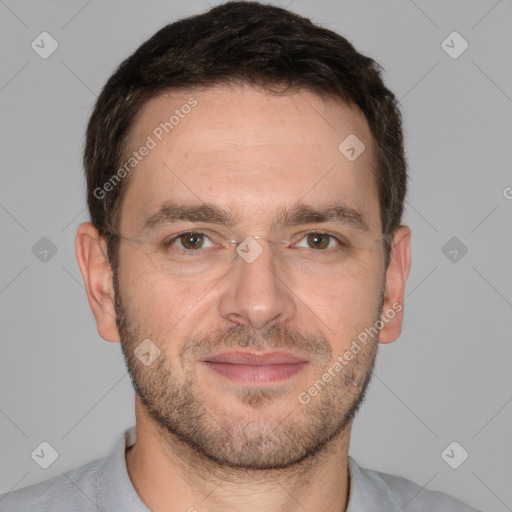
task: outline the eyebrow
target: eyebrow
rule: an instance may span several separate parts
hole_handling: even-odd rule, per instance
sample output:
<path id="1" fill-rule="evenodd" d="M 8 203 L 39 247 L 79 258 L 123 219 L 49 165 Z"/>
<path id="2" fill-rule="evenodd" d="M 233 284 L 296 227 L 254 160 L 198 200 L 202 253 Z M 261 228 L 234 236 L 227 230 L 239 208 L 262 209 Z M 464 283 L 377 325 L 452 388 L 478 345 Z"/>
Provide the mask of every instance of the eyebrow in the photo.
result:
<path id="1" fill-rule="evenodd" d="M 290 207 L 282 207 L 269 223 L 271 228 L 287 226 L 294 226 L 313 223 L 332 222 L 347 225 L 365 231 L 369 231 L 369 227 L 364 217 L 360 212 L 341 203 L 330 203 L 316 207 L 300 202 Z M 231 212 L 219 206 L 209 203 L 188 203 L 173 201 L 169 201 L 162 204 L 156 213 L 151 215 L 144 221 L 143 230 L 148 231 L 163 225 L 174 223 L 178 221 L 201 222 L 223 225 L 231 227 L 236 225 L 238 221 L 237 217 Z"/>

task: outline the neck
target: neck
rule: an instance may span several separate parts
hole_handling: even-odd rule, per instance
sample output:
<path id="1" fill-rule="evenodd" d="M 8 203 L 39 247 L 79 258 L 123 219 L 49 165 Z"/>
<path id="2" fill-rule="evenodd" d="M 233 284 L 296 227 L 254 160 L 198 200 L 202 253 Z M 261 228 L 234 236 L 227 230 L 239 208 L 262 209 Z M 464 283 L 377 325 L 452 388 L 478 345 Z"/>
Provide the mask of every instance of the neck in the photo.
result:
<path id="1" fill-rule="evenodd" d="M 268 512 L 290 512 L 320 509 L 327 512 L 345 511 L 347 505 L 349 488 L 348 451 L 351 424 L 319 451 L 286 468 L 265 470 L 251 470 L 222 466 L 211 460 L 157 425 L 136 400 L 137 443 L 126 451 L 126 463 L 129 476 L 138 494 L 147 507 L 154 512 L 166 511 L 217 512 L 228 510 L 248 511 L 257 510 Z"/>

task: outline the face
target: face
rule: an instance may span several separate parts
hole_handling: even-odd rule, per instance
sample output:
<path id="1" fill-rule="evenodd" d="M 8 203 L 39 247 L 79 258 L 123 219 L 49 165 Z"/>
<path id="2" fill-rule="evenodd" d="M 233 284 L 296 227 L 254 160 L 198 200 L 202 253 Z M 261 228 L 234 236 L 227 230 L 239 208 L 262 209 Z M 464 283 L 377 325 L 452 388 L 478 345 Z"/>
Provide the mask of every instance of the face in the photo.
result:
<path id="1" fill-rule="evenodd" d="M 222 465 L 250 469 L 288 467 L 326 448 L 349 424 L 364 395 L 374 363 L 378 341 L 375 335 L 347 362 L 341 360 L 359 334 L 379 320 L 383 306 L 385 275 L 377 192 L 372 175 L 373 151 L 371 135 L 363 114 L 355 108 L 305 92 L 276 97 L 250 87 L 224 88 L 216 86 L 201 92 L 161 95 L 145 105 L 129 139 L 132 152 L 151 140 L 155 143 L 131 173 L 121 211 L 119 269 L 114 278 L 118 333 L 134 387 L 153 421 L 169 436 L 187 444 L 206 459 Z M 352 133 L 366 146 L 355 161 L 337 147 Z M 137 349 L 144 339 L 158 356 L 148 365 L 137 358 Z M 167 134 L 161 126 L 178 110 L 179 120 Z M 197 102 L 192 109 L 182 108 L 192 96 Z"/>

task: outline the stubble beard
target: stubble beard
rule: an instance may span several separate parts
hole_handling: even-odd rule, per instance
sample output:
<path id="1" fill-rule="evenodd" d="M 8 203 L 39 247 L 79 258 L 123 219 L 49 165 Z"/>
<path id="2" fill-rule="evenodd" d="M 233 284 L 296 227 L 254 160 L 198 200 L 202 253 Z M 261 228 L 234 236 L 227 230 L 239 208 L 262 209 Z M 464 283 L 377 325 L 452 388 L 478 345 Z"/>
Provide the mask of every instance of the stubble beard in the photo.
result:
<path id="1" fill-rule="evenodd" d="M 161 340 L 151 340 L 162 348 L 159 357 L 149 366 L 142 365 L 134 353 L 135 348 L 146 337 L 135 319 L 130 317 L 122 302 L 116 270 L 113 274 L 117 326 L 121 341 L 121 348 L 134 390 L 151 418 L 170 443 L 204 467 L 239 470 L 275 470 L 312 465 L 348 427 L 364 400 L 374 367 L 378 344 L 377 336 L 370 340 L 354 358 L 305 405 L 296 398 L 301 390 L 296 390 L 293 400 L 286 401 L 289 411 L 280 419 L 263 414 L 252 414 L 249 421 L 239 414 L 219 413 L 213 410 L 196 390 L 194 373 L 189 370 L 183 382 L 179 381 L 161 345 Z M 259 336 L 241 324 L 212 335 L 194 335 L 186 339 L 180 352 L 181 360 L 194 360 L 197 354 L 215 347 L 253 346 L 260 348 L 303 348 L 317 364 L 318 375 L 309 385 L 320 379 L 335 360 L 327 340 L 316 335 L 305 335 L 290 327 L 276 324 Z M 236 400 L 245 407 L 262 410 L 273 401 L 280 399 L 278 389 L 241 387 L 235 391 Z M 383 287 L 373 324 L 381 317 L 384 294 Z"/>

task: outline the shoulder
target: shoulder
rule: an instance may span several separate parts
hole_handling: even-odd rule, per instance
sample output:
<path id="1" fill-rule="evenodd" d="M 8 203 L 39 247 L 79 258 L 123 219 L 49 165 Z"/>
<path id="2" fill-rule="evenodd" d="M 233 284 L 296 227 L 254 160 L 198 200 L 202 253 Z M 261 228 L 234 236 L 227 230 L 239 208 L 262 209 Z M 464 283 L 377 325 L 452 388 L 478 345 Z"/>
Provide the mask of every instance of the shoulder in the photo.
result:
<path id="1" fill-rule="evenodd" d="M 400 510 L 404 512 L 425 512 L 434 510 L 438 511 L 461 512 L 479 512 L 478 510 L 447 494 L 435 491 L 428 490 L 412 481 L 402 477 L 361 467 L 350 457 L 349 464 L 351 475 L 354 479 L 354 486 L 361 489 L 355 490 L 356 494 L 360 492 L 368 496 L 375 496 L 375 502 L 388 504 L 389 510 Z"/>
<path id="2" fill-rule="evenodd" d="M 67 510 L 71 510 L 79 512 L 97 512 L 96 477 L 97 470 L 103 459 L 98 459 L 84 465 L 40 483 L 0 495 L 0 512 L 45 512 Z"/>

